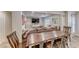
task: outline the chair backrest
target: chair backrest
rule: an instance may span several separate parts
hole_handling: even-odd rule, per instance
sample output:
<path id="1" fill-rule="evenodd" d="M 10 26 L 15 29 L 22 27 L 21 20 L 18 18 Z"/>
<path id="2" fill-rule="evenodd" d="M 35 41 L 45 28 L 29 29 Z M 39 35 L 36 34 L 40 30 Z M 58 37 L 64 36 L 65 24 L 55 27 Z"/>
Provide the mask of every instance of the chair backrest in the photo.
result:
<path id="1" fill-rule="evenodd" d="M 71 27 L 65 26 L 64 27 L 64 31 L 67 35 L 67 33 L 71 33 Z"/>
<path id="2" fill-rule="evenodd" d="M 60 31 L 61 27 L 60 29 L 60 26 L 55 26 L 55 29 L 56 31 Z"/>
<path id="3" fill-rule="evenodd" d="M 12 48 L 19 48 L 19 40 L 16 34 L 16 31 L 7 36 L 8 40 L 9 43 Z"/>
<path id="4" fill-rule="evenodd" d="M 22 34 L 22 48 L 24 48 L 29 47 L 27 45 L 28 39 L 27 41 L 29 34 L 28 30 L 26 31 Z"/>

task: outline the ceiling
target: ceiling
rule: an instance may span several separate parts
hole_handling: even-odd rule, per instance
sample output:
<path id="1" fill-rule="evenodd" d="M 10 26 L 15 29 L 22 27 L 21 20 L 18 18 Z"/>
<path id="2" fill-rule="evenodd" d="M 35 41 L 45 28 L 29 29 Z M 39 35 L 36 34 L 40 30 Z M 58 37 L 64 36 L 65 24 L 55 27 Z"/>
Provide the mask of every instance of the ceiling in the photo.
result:
<path id="1" fill-rule="evenodd" d="M 30 17 L 35 17 L 39 18 L 40 17 L 44 17 L 56 15 L 64 15 L 66 13 L 63 11 L 23 11 L 23 15 Z"/>

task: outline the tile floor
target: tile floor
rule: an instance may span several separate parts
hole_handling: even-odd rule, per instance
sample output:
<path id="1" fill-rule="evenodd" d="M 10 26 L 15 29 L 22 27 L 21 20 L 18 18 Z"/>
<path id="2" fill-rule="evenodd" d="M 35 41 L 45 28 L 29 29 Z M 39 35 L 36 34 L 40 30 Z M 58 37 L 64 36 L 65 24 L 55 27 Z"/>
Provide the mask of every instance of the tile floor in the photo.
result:
<path id="1" fill-rule="evenodd" d="M 72 35 L 71 44 L 71 48 L 79 48 L 79 36 L 74 35 L 73 37 Z"/>

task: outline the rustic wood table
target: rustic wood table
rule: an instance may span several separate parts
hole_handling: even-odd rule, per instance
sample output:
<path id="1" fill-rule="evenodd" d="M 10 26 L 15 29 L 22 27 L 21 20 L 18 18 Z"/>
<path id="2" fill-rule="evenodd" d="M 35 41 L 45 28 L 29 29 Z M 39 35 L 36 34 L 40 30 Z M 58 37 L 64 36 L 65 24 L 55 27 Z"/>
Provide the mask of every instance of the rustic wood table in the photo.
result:
<path id="1" fill-rule="evenodd" d="M 47 31 L 35 32 L 36 31 L 32 32 L 34 31 L 29 31 L 29 33 L 28 31 L 26 35 L 27 39 L 26 38 L 27 42 L 27 46 L 29 46 L 29 48 L 30 48 L 35 45 L 38 45 L 39 44 L 41 49 L 42 47 L 43 49 L 43 44 L 48 41 L 51 41 L 51 46 L 54 47 L 52 46 L 54 41 L 54 40 L 58 40 L 60 37 L 61 41 L 62 39 L 61 44 L 64 38 L 64 34 L 65 35 L 63 31 Z"/>

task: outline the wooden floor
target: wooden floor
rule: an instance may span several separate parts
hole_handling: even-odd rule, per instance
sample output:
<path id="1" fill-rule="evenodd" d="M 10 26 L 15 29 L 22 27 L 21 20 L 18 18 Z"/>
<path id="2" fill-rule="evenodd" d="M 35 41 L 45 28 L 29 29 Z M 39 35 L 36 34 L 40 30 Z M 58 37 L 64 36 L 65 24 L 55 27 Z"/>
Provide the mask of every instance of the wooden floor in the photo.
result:
<path id="1" fill-rule="evenodd" d="M 70 48 L 79 48 L 79 37 L 75 35 L 72 35 L 71 43 L 70 44 Z M 0 48 L 10 48 L 10 44 L 9 46 L 8 42 L 3 42 L 5 43 L 0 44 Z"/>

